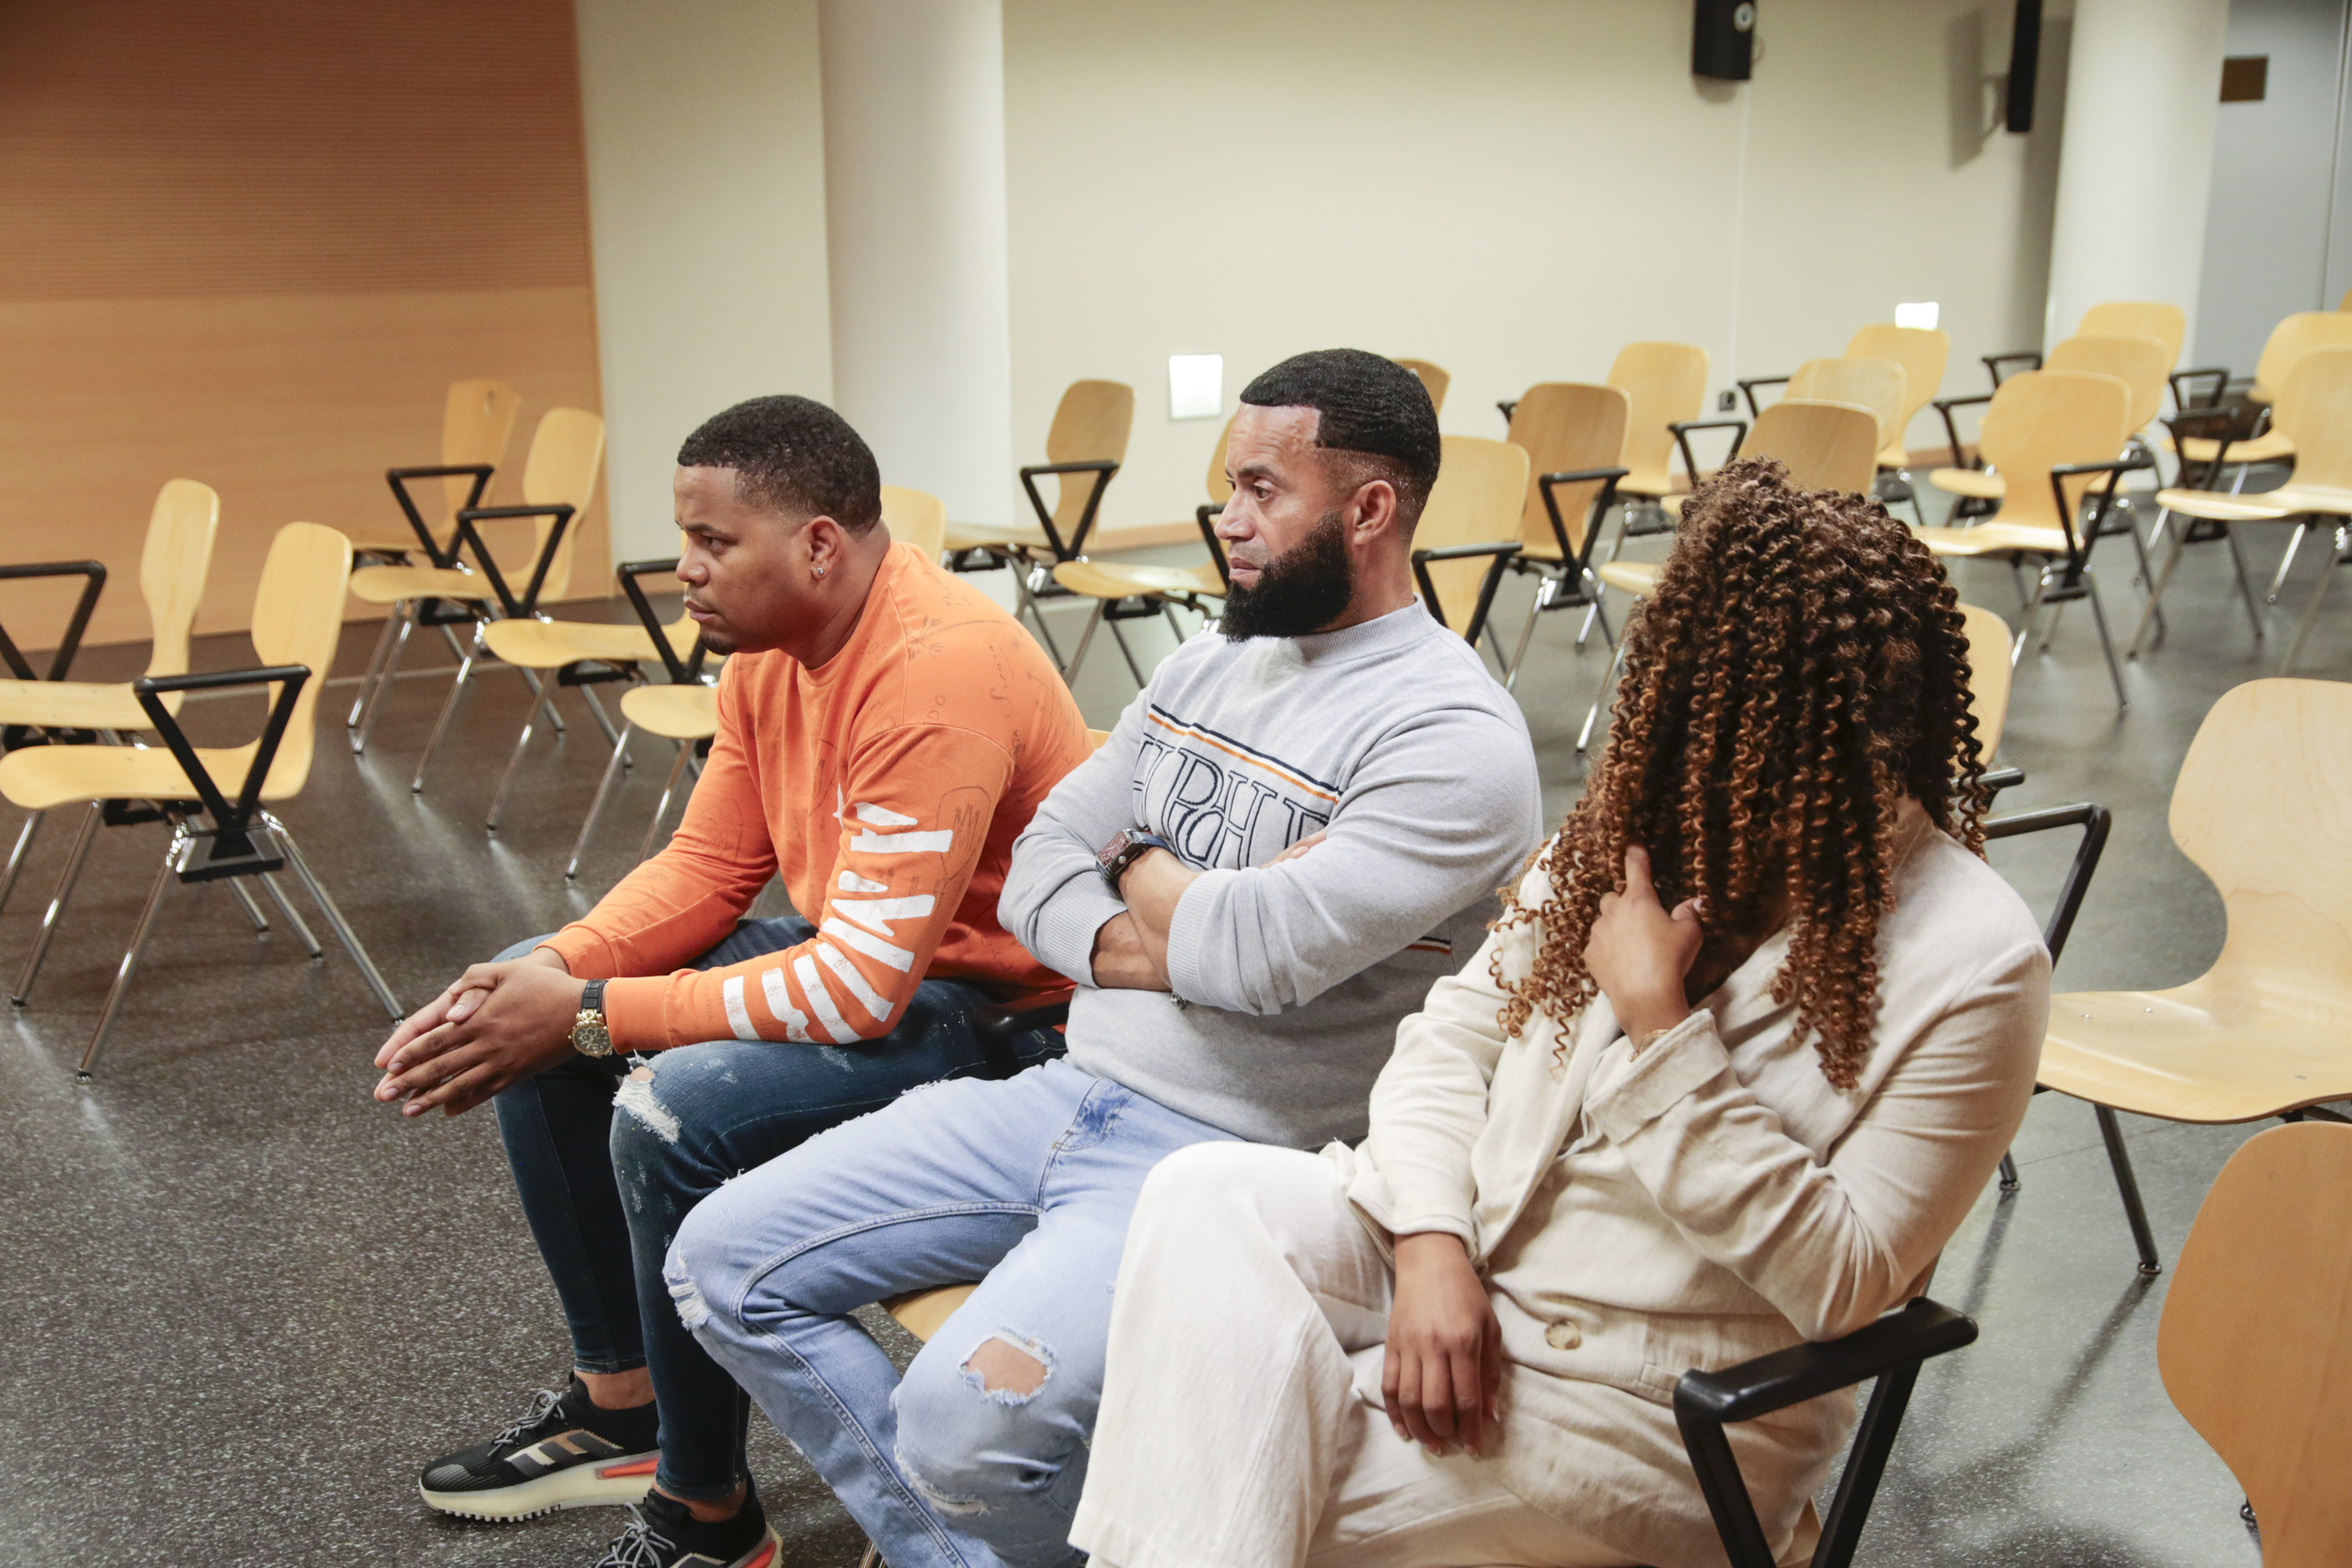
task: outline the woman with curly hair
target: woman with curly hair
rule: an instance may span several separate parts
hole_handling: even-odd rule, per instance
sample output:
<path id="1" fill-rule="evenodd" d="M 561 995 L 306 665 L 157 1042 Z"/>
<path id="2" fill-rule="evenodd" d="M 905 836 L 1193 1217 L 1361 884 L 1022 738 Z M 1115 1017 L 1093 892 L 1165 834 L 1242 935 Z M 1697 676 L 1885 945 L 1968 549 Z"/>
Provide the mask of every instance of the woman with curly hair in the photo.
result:
<path id="1" fill-rule="evenodd" d="M 1874 501 L 1793 488 L 1776 464 L 1738 462 L 1693 496 L 1654 595 L 1632 621 L 1612 738 L 1583 797 L 1512 890 L 1483 950 L 1403 1022 L 1360 1148 L 1304 1151 L 1220 1144 L 1180 1151 L 1150 1177 L 1125 1248 L 1091 1472 L 1071 1537 L 1102 1568 L 1721 1564 L 1722 1553 L 1669 1407 L 1679 1374 L 1852 1332 L 1917 1293 L 2023 1118 L 2047 1014 L 2049 960 L 2028 911 L 1981 859 L 1982 770 L 1957 597 L 1931 553 Z M 1807 1508 L 1853 1422 L 1852 1396 L 1839 1392 L 1729 1430 L 1775 1556 L 1802 1560 L 1818 1528 Z"/>

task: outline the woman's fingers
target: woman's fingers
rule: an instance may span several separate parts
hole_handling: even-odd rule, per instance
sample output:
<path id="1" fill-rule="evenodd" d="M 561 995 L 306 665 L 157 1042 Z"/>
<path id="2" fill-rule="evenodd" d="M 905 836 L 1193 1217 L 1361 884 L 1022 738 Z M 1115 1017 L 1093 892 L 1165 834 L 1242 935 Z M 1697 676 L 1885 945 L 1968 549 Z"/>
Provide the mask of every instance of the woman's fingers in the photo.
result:
<path id="1" fill-rule="evenodd" d="M 1476 1455 L 1484 1447 L 1484 1409 L 1486 1397 L 1481 1361 L 1482 1343 L 1473 1341 L 1458 1347 L 1449 1358 L 1449 1379 L 1453 1398 L 1448 1415 L 1453 1430 L 1468 1451 Z"/>
<path id="2" fill-rule="evenodd" d="M 1651 876 L 1650 858 L 1645 847 L 1629 843 L 1624 853 L 1627 879 L 1626 893 L 1629 897 L 1655 897 Z"/>

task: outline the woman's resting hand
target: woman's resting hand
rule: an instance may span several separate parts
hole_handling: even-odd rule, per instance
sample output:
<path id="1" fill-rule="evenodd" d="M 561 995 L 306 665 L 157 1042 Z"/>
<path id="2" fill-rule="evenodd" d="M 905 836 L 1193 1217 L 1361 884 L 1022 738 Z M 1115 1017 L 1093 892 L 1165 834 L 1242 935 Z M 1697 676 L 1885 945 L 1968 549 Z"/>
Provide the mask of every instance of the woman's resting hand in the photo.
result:
<path id="1" fill-rule="evenodd" d="M 1500 1433 L 1496 1407 L 1502 1379 L 1501 1327 L 1462 1242 L 1448 1232 L 1422 1232 L 1395 1238 L 1396 1286 L 1389 1324 L 1382 1385 L 1385 1408 L 1398 1434 L 1444 1454 L 1457 1442 L 1470 1454 L 1479 1455 Z"/>

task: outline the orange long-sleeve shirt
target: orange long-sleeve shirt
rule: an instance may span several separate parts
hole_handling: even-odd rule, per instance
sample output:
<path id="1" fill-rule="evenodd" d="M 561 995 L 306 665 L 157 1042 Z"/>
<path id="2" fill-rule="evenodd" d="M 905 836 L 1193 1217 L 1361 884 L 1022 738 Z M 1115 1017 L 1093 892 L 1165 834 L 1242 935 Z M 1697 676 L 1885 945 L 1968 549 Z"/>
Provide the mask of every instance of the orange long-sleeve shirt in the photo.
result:
<path id="1" fill-rule="evenodd" d="M 781 652 L 740 654 L 727 660 L 718 688 L 718 734 L 681 825 L 671 844 L 548 942 L 580 978 L 611 977 L 604 1001 L 612 1039 L 621 1050 L 656 1050 L 725 1037 L 844 1044 L 886 1034 L 926 975 L 954 976 L 1010 997 L 1065 987 L 1000 927 L 995 910 L 1013 843 L 1051 787 L 1090 751 L 1083 718 L 1043 651 L 1001 608 L 903 543 L 889 549 L 848 644 L 813 670 Z M 819 929 L 810 942 L 748 962 L 706 972 L 677 969 L 725 938 L 771 875 L 780 875 L 796 909 Z"/>

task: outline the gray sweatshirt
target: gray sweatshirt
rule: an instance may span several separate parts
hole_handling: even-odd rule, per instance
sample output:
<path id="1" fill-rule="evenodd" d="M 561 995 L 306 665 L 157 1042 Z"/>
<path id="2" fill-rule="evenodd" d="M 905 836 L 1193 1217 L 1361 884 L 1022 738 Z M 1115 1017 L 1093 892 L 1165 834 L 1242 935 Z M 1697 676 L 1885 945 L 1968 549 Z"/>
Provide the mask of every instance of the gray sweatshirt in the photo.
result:
<path id="1" fill-rule="evenodd" d="M 1294 639 L 1194 638 L 1163 662 L 1102 748 L 1057 784 L 1015 845 L 998 911 L 1005 927 L 1035 956 L 1079 985 L 1067 1029 L 1069 1061 L 1184 1114 L 1251 1140 L 1302 1148 L 1365 1133 L 1370 1086 L 1391 1051 L 1398 1022 L 1480 947 L 1498 887 L 1518 871 L 1543 831 L 1537 771 L 1522 716 L 1470 647 L 1415 604 L 1342 631 Z M 1120 831 L 1138 825 L 1166 838 L 1200 875 L 1179 900 L 1168 944 L 1169 993 L 1092 987 L 1094 935 L 1125 906 L 1097 870 L 1097 851 Z M 1325 842 L 1278 867 L 1265 863 L 1295 840 L 1327 828 Z"/>

